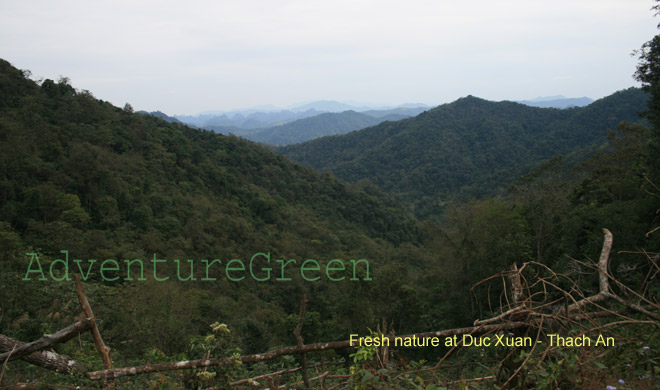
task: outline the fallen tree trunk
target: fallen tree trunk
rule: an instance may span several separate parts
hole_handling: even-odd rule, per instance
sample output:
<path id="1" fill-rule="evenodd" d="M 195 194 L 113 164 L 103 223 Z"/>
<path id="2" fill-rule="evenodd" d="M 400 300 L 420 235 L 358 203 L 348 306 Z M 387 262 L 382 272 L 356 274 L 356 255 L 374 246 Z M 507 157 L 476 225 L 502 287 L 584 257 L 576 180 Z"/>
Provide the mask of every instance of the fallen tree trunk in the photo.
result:
<path id="1" fill-rule="evenodd" d="M 101 370 L 87 373 L 88 378 L 92 380 L 108 379 L 156 372 L 213 367 L 226 366 L 238 361 L 245 363 L 254 363 L 274 359 L 281 356 L 299 354 L 307 352 L 348 348 L 352 346 L 350 340 L 292 346 L 259 354 L 241 356 L 236 359 L 227 357 L 218 359 L 206 359 L 130 367 Z M 462 328 L 397 336 L 403 338 L 410 338 L 414 337 L 421 339 L 436 337 L 444 337 L 465 334 L 479 334 L 502 330 L 529 327 L 530 323 L 522 322 L 512 322 L 510 323 Z M 386 337 L 392 344 L 396 337 Z"/>
<path id="2" fill-rule="evenodd" d="M 68 356 L 46 351 L 40 351 L 34 352 L 22 357 L 21 359 L 37 366 L 62 373 L 73 374 L 87 371 L 85 367 Z M 10 352 L 16 345 L 17 349 L 25 345 L 25 343 L 0 334 L 0 352 Z"/>
<path id="3" fill-rule="evenodd" d="M 0 361 L 20 359 L 34 352 L 48 348 L 59 343 L 65 342 L 79 334 L 90 329 L 92 324 L 89 319 L 84 319 L 75 323 L 52 334 L 45 334 L 39 339 L 29 343 L 24 344 L 12 351 L 8 351 L 0 354 Z"/>

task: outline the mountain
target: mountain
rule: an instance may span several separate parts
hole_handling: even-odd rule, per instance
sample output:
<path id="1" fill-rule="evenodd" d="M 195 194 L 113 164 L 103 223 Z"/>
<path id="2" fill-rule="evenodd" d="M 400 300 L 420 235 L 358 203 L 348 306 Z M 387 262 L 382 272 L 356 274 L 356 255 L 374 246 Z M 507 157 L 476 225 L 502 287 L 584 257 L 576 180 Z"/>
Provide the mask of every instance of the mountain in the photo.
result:
<path id="1" fill-rule="evenodd" d="M 414 109 L 419 108 L 423 108 L 428 109 L 432 107 L 423 103 L 405 103 L 403 104 L 399 105 L 395 108 Z"/>
<path id="2" fill-rule="evenodd" d="M 357 107 L 352 105 L 330 100 L 320 100 L 307 103 L 295 105 L 290 108 L 292 110 L 297 112 L 302 111 L 313 109 L 318 111 L 333 112 L 341 112 L 350 110 L 361 111 L 369 109 L 365 107 Z"/>
<path id="3" fill-rule="evenodd" d="M 492 102 L 470 96 L 425 112 L 415 117 L 395 122 L 388 122 L 348 134 L 326 137 L 277 149 L 281 153 L 300 163 L 329 172 L 352 183 L 367 179 L 408 204 L 418 216 L 438 215 L 445 201 L 457 195 L 479 197 L 494 193 L 520 175 L 528 172 L 540 163 L 554 156 L 572 153 L 582 155 L 606 142 L 606 130 L 615 128 L 622 121 L 638 121 L 637 113 L 646 108 L 647 94 L 637 89 L 631 88 L 599 100 L 586 107 L 561 110 L 531 107 L 513 102 Z"/>
<path id="4" fill-rule="evenodd" d="M 418 115 L 423 112 L 428 110 L 431 107 L 421 104 L 417 106 L 407 105 L 403 105 L 395 108 L 379 110 L 371 110 L 363 111 L 362 113 L 378 118 L 386 117 L 394 115 L 404 117 L 410 117 Z"/>
<path id="5" fill-rule="evenodd" d="M 323 100 L 293 106 L 289 109 L 283 110 L 271 105 L 267 105 L 238 110 L 224 112 L 220 111 L 210 111 L 194 115 L 175 115 L 176 119 L 192 126 L 214 130 L 224 134 L 228 128 L 237 128 L 247 130 L 265 129 L 297 120 L 314 116 L 327 112 L 338 113 L 349 111 L 363 112 L 373 117 L 384 117 L 394 114 L 404 117 L 414 116 L 428 109 L 429 106 L 422 104 L 405 104 L 392 108 L 375 109 L 365 106 L 351 105 L 334 101 Z M 235 133 L 239 135 L 253 134 L 252 131 Z M 389 117 L 389 121 L 397 117 Z"/>
<path id="6" fill-rule="evenodd" d="M 286 111 L 268 112 L 255 112 L 245 116 L 239 112 L 230 117 L 226 114 L 209 118 L 194 120 L 188 119 L 190 124 L 201 123 L 200 127 L 227 135 L 231 134 L 243 137 L 256 142 L 279 146 L 302 142 L 328 135 L 341 134 L 375 125 L 385 121 L 395 121 L 407 118 L 425 111 L 425 107 L 399 107 L 394 109 L 378 110 L 371 110 L 360 113 L 351 110 L 338 113 L 319 113 L 314 108 L 301 112 Z M 274 123 L 286 122 L 282 124 L 274 124 Z"/>
<path id="7" fill-rule="evenodd" d="M 380 106 L 364 103 L 353 102 L 349 103 L 343 103 L 335 101 L 325 100 L 321 100 L 303 104 L 295 105 L 289 109 L 296 111 L 311 109 L 315 109 L 319 111 L 332 112 L 336 112 L 353 111 L 365 113 L 369 115 L 378 117 L 396 113 L 409 116 L 414 116 L 430 108 L 430 106 L 422 103 L 406 103 L 395 106 Z"/>
<path id="8" fill-rule="evenodd" d="M 528 100 L 531 102 L 540 102 L 557 100 L 568 99 L 564 96 L 562 95 L 555 95 L 551 96 L 543 96 Z"/>
<path id="9" fill-rule="evenodd" d="M 195 116 L 174 116 L 179 120 L 184 123 L 203 128 L 217 130 L 227 127 L 234 127 L 244 129 L 260 129 L 275 126 L 287 122 L 320 114 L 321 112 L 314 109 L 309 109 L 304 111 L 281 110 L 277 111 L 257 111 L 253 110 L 237 111 L 225 113 L 202 114 Z"/>
<path id="10" fill-rule="evenodd" d="M 259 142 L 275 145 L 284 145 L 298 143 L 328 135 L 341 134 L 371 126 L 381 122 L 382 121 L 371 116 L 353 111 L 346 111 L 341 113 L 326 113 L 311 117 L 294 121 L 283 125 L 272 127 L 256 133 L 251 134 L 244 136 L 248 139 Z"/>
<path id="11" fill-rule="evenodd" d="M 378 117 L 378 119 L 380 119 L 379 123 L 386 121 L 397 121 L 408 118 L 411 116 L 399 114 L 389 114 L 384 116 Z"/>
<path id="12" fill-rule="evenodd" d="M 271 127 L 261 131 L 252 133 L 243 132 L 242 136 L 253 141 L 274 145 L 285 145 L 298 143 L 329 135 L 342 134 L 372 126 L 388 120 L 396 121 L 407 117 L 402 115 L 392 114 L 376 118 L 366 114 L 353 111 L 346 111 L 341 113 L 326 113 L 311 117 L 294 121 L 283 125 Z"/>
<path id="13" fill-rule="evenodd" d="M 560 95 L 557 96 L 543 97 L 536 98 L 531 100 L 527 100 L 517 101 L 519 103 L 524 104 L 529 106 L 545 108 L 557 108 L 562 109 L 574 107 L 583 107 L 591 104 L 594 100 L 590 98 L 586 97 L 576 98 L 566 98 Z"/>
<path id="14" fill-rule="evenodd" d="M 136 113 L 141 114 L 146 114 L 154 116 L 162 119 L 170 123 L 183 123 L 177 119 L 173 117 L 171 117 L 165 114 L 160 111 L 147 112 L 145 111 L 139 111 Z"/>

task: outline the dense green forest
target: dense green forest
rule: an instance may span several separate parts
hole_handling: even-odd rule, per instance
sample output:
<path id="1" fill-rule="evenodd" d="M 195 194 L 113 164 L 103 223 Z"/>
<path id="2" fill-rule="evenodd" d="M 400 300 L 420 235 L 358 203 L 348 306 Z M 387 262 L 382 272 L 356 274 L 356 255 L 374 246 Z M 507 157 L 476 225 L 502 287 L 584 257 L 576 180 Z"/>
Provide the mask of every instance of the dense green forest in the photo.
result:
<path id="1" fill-rule="evenodd" d="M 406 120 L 386 123 L 365 130 L 284 149 L 285 154 L 333 173 L 320 173 L 245 140 L 172 123 L 98 100 L 90 92 L 76 90 L 67 79 L 34 81 L 4 60 L 0 64 L 0 333 L 27 342 L 70 324 L 79 315 L 72 281 L 25 280 L 32 252 L 38 255 L 45 270 L 62 275 L 57 262 L 65 249 L 76 259 L 174 259 L 248 259 L 256 253 L 271 253 L 274 259 L 316 259 L 324 266 L 334 259 L 367 259 L 371 280 L 309 281 L 297 270 L 290 281 L 229 280 L 217 269 L 214 281 L 153 280 L 107 281 L 94 271 L 84 284 L 106 343 L 112 348 L 116 367 L 201 358 L 209 351 L 225 356 L 262 352 L 297 343 L 292 333 L 297 323 L 302 293 L 309 298 L 303 331 L 305 343 L 347 339 L 350 333 L 367 334 L 383 322 L 398 334 L 462 327 L 497 313 L 493 304 L 503 289 L 497 283 L 485 292 L 471 286 L 517 263 L 534 261 L 575 278 L 586 292 L 598 290 L 588 266 L 601 250 L 604 226 L 615 236 L 610 265 L 613 276 L 658 304 L 658 279 L 647 279 L 659 262 L 660 234 L 648 234 L 658 225 L 660 162 L 657 110 L 640 119 L 636 114 L 645 108 L 649 95 L 636 89 L 624 90 L 584 108 L 563 110 L 533 108 L 509 102 L 495 103 L 469 97 Z M 616 363 L 606 375 L 592 361 L 605 360 L 582 355 L 588 369 L 549 382 L 548 387 L 576 388 L 577 378 L 601 385 L 613 375 L 626 376 L 625 364 L 654 373 L 647 360 L 627 360 L 631 353 L 658 340 L 657 329 L 606 355 Z M 298 365 L 294 358 L 222 370 L 213 385 Z M 47 382 L 79 381 L 13 361 L 4 375 L 13 383 L 37 379 Z M 121 381 L 125 388 L 178 388 L 187 383 L 187 372 Z M 97 369 L 102 367 L 89 339 L 58 345 L 55 350 Z M 401 350 L 400 365 L 411 371 L 441 358 L 448 349 Z M 355 349 L 321 353 L 311 359 L 345 360 L 344 374 L 361 367 Z M 227 324 L 226 337 L 212 349 L 207 341 L 213 323 Z M 467 352 L 457 361 L 495 359 L 495 352 Z M 163 264 L 162 274 L 181 275 L 174 263 Z M 658 94 L 654 79 L 648 83 L 652 109 Z M 411 388 L 432 388 L 424 377 Z M 460 379 L 481 370 L 451 373 Z M 428 211 L 436 219 L 416 218 L 409 209 L 423 216 Z M 633 333 L 650 329 L 641 325 Z"/>
<path id="2" fill-rule="evenodd" d="M 519 176 L 536 168 L 544 161 L 555 156 L 566 156 L 569 161 L 578 161 L 606 143 L 606 129 L 614 129 L 622 121 L 639 122 L 638 113 L 646 108 L 647 94 L 637 89 L 628 89 L 599 100 L 586 107 L 567 109 L 542 109 L 511 102 L 491 102 L 470 96 L 428 111 L 409 119 L 380 125 L 345 135 L 327 137 L 278 149 L 278 151 L 296 161 L 323 171 L 328 171 L 349 182 L 368 180 L 409 205 L 417 216 L 426 219 L 442 213 L 445 202 L 455 197 L 482 197 L 497 194 Z"/>

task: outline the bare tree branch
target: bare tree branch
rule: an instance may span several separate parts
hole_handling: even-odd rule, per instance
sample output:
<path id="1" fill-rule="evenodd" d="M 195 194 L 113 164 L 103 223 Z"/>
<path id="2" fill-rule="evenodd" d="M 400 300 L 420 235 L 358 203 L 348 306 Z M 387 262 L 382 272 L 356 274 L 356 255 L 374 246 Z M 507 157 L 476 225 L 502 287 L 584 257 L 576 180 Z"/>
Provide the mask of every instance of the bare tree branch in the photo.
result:
<path id="1" fill-rule="evenodd" d="M 96 325 L 96 319 L 90 305 L 84 292 L 83 286 L 79 276 L 75 275 L 76 291 L 83 313 L 92 322 L 91 331 L 94 342 L 102 358 L 104 368 L 108 369 L 112 368 L 112 362 L 110 356 L 110 349 L 104 343 L 100 333 Z"/>
<path id="2" fill-rule="evenodd" d="M 252 363 L 275 359 L 281 356 L 298 354 L 306 352 L 348 348 L 352 346 L 350 340 L 310 344 L 300 346 L 291 346 L 260 354 L 242 356 L 235 360 L 231 358 L 209 359 L 157 364 L 142 366 L 108 369 L 86 373 L 87 377 L 92 380 L 106 379 L 137 375 L 155 372 L 189 369 L 194 369 L 213 366 L 218 367 L 230 365 L 237 361 L 244 363 Z M 396 337 L 408 338 L 415 337 L 419 339 L 467 334 L 477 334 L 510 329 L 528 327 L 530 323 L 522 322 L 511 322 L 503 324 L 452 329 L 433 332 L 428 332 L 406 335 Z M 386 337 L 391 343 L 395 342 L 395 337 Z"/>
<path id="3" fill-rule="evenodd" d="M 300 347 L 304 345 L 303 339 L 301 334 L 305 316 L 306 312 L 306 305 L 307 301 L 306 294 L 303 293 L 301 301 L 300 314 L 298 323 L 294 331 L 294 335 L 297 341 L 297 345 Z M 307 388 L 311 387 L 309 377 L 307 371 L 307 360 L 306 353 L 302 352 L 302 358 L 301 367 L 304 386 Z"/>

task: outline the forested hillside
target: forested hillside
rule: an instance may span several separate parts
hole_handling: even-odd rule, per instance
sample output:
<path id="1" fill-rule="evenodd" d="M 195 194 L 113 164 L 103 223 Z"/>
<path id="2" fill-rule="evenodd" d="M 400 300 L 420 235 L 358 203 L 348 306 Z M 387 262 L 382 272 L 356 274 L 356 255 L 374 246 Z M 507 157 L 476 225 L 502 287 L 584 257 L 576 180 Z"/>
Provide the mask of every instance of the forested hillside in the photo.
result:
<path id="1" fill-rule="evenodd" d="M 621 121 L 639 122 L 638 113 L 646 108 L 647 94 L 637 89 L 628 89 L 599 100 L 586 107 L 562 110 L 536 108 L 510 102 L 491 102 L 470 96 L 425 112 L 414 118 L 391 123 L 386 123 L 346 135 L 322 138 L 298 145 L 291 145 L 277 150 L 295 161 L 325 171 L 331 171 L 340 178 L 353 182 L 367 179 L 407 204 L 421 217 L 439 215 L 446 201 L 457 196 L 481 197 L 496 194 L 520 175 L 531 171 L 543 161 L 555 156 L 567 155 L 575 160 L 583 158 L 606 142 L 606 129 L 615 129 Z"/>
<path id="2" fill-rule="evenodd" d="M 310 315 L 319 323 L 309 341 L 342 337 L 350 329 L 363 329 L 381 318 L 403 318 L 402 327 L 413 326 L 399 310 L 414 299 L 396 291 L 406 291 L 418 276 L 399 281 L 393 277 L 424 267 L 431 257 L 420 247 L 421 235 L 414 219 L 374 189 L 360 189 L 292 162 L 246 140 L 193 129 L 144 114 L 132 113 L 128 104 L 123 110 L 95 98 L 88 91 L 77 91 L 64 79 L 57 82 L 46 80 L 39 85 L 2 60 L 0 72 L 0 241 L 2 257 L 2 278 L 0 330 L 27 341 L 70 320 L 76 309 L 66 303 L 72 292 L 66 283 L 39 280 L 39 274 L 24 282 L 30 259 L 25 253 L 38 253 L 47 276 L 52 263 L 65 250 L 75 259 L 150 259 L 155 255 L 167 259 L 212 259 L 249 261 L 255 253 L 271 253 L 273 259 L 315 259 L 324 264 L 333 259 L 368 259 L 373 281 L 304 281 L 297 267 L 287 282 L 230 281 L 218 270 L 218 282 L 179 281 L 175 264 L 163 265 L 162 272 L 173 277 L 166 281 L 124 282 L 103 282 L 97 268 L 89 276 L 104 334 L 118 355 L 141 356 L 152 346 L 172 355 L 186 350 L 190 339 L 217 321 L 228 323 L 236 335 L 236 346 L 246 351 L 259 351 L 288 342 L 291 323 L 287 316 L 297 311 L 301 293 L 307 291 L 310 301 Z"/>

